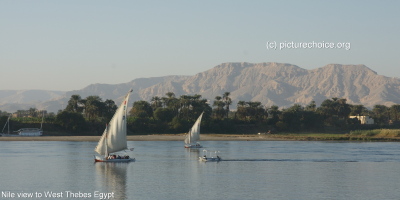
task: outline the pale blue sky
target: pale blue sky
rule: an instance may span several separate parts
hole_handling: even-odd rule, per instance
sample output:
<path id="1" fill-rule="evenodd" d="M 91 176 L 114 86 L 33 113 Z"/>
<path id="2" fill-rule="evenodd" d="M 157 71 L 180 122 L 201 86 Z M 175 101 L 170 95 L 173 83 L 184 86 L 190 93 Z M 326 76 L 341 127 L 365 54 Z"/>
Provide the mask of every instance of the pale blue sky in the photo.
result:
<path id="1" fill-rule="evenodd" d="M 62 90 L 77 90 L 93 83 L 105 83 L 112 84 L 128 82 L 136 78 L 172 75 L 194 75 L 225 62 L 279 62 L 293 64 L 306 69 L 315 69 L 332 63 L 345 64 L 364 64 L 379 74 L 392 77 L 400 77 L 400 56 L 399 52 L 400 40 L 400 1 L 232 1 L 213 1 L 209 0 L 193 1 L 134 1 L 72 0 L 44 1 L 0 0 L 0 90 L 29 89 Z M 266 45 L 267 41 L 284 42 L 346 42 L 351 44 L 351 49 L 297 49 L 267 50 Z"/>

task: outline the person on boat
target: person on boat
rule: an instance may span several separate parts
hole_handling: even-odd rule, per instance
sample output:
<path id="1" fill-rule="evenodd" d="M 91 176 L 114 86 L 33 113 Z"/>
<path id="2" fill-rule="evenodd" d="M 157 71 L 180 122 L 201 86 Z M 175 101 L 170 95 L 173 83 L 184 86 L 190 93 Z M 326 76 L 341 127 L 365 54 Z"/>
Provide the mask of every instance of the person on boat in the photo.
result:
<path id="1" fill-rule="evenodd" d="M 207 160 L 206 154 L 205 156 L 204 154 L 203 159 Z"/>
<path id="2" fill-rule="evenodd" d="M 119 155 L 118 154 L 117 159 L 121 159 L 121 156 Z"/>

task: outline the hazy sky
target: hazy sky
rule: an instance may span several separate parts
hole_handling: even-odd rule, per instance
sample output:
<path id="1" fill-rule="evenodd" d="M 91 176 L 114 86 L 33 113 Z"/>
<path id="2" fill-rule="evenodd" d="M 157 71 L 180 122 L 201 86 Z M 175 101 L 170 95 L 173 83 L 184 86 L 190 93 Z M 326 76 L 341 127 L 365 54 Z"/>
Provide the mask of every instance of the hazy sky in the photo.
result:
<path id="1" fill-rule="evenodd" d="M 112 84 L 128 82 L 136 78 L 172 75 L 194 75 L 225 62 L 277 62 L 293 64 L 306 69 L 315 69 L 332 63 L 345 64 L 364 64 L 379 74 L 392 77 L 400 77 L 400 21 L 400 1 L 235 1 L 231 0 L 223 1 L 206 0 L 194 1 L 145 1 L 117 0 L 113 1 L 93 0 L 37 0 L 33 1 L 13 0 L 0 0 L 0 90 L 42 89 L 47 90 L 77 90 L 93 83 L 105 83 Z M 350 45 L 348 51 L 342 44 Z M 286 49 L 280 49 L 280 45 L 286 45 Z"/>

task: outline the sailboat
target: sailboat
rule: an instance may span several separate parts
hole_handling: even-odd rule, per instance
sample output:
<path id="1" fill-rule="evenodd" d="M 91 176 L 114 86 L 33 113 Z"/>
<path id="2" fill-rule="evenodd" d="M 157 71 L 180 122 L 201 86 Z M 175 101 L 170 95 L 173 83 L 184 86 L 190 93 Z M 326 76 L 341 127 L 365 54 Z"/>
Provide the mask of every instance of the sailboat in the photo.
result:
<path id="1" fill-rule="evenodd" d="M 135 161 L 135 158 L 131 158 L 127 155 L 122 157 L 114 155 L 109 155 L 127 149 L 127 118 L 126 120 L 128 100 L 132 90 L 130 90 L 125 97 L 121 104 L 116 111 L 109 123 L 106 127 L 95 149 L 95 152 L 103 156 L 94 156 L 95 162 L 128 162 Z M 133 148 L 130 149 L 132 152 Z"/>
<path id="2" fill-rule="evenodd" d="M 2 136 L 11 136 L 9 137 L 16 136 L 42 136 L 43 134 L 43 127 L 42 129 L 44 118 L 44 111 L 42 115 L 42 119 L 41 123 L 40 128 L 22 128 L 16 131 L 12 131 L 16 133 L 17 134 L 10 134 L 9 127 L 9 121 L 11 116 L 11 114 L 7 120 L 6 124 L 3 129 L 3 133 Z M 6 133 L 5 135 L 4 130 L 7 124 L 8 126 L 8 133 Z"/>
<path id="3" fill-rule="evenodd" d="M 202 116 L 204 112 L 203 111 L 196 121 L 192 127 L 189 131 L 189 132 L 186 136 L 185 141 L 184 139 L 185 144 L 184 147 L 187 148 L 202 148 L 198 141 L 200 140 L 200 127 Z"/>
<path id="4" fill-rule="evenodd" d="M 44 110 L 42 114 L 42 119 L 40 129 L 38 128 L 22 128 L 14 132 L 17 132 L 19 136 L 39 136 L 43 135 L 43 129 L 42 129 L 44 118 Z"/>
<path id="5" fill-rule="evenodd" d="M 10 135 L 10 131 L 9 122 L 11 115 L 11 113 L 7 120 L 3 128 L 2 133 L 1 135 L 4 136 Z M 7 126 L 8 124 L 8 132 L 6 133 L 4 133 L 4 130 Z"/>

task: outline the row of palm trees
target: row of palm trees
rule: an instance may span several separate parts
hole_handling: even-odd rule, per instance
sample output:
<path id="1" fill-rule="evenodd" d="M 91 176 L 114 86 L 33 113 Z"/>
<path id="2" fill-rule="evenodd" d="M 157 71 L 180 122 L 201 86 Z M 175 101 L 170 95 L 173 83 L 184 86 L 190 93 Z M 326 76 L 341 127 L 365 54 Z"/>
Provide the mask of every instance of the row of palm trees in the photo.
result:
<path id="1" fill-rule="evenodd" d="M 101 119 L 103 120 L 101 121 L 108 121 L 113 115 L 117 108 L 117 107 L 114 101 L 110 99 L 108 99 L 103 102 L 103 100 L 98 96 L 88 96 L 87 98 L 83 99 L 82 99 L 80 95 L 72 95 L 64 111 L 70 112 L 81 113 L 90 121 Z"/>
<path id="2" fill-rule="evenodd" d="M 193 95 L 183 95 L 178 98 L 176 98 L 175 94 L 171 92 L 167 92 L 165 97 L 157 97 L 159 96 L 152 97 L 150 102 L 144 101 L 135 101 L 131 110 L 130 113 L 132 116 L 142 118 L 149 117 L 158 118 L 162 118 L 160 116 L 166 113 L 173 117 L 177 117 L 191 121 L 195 120 L 201 112 L 211 113 L 211 109 L 208 103 L 207 99 L 202 98 L 202 96 L 197 94 Z"/>
<path id="3" fill-rule="evenodd" d="M 129 113 L 131 117 L 131 127 L 139 126 L 146 127 L 152 126 L 156 127 L 158 126 L 173 130 L 178 130 L 178 127 L 185 128 L 197 119 L 201 112 L 205 112 L 204 121 L 211 126 L 210 123 L 215 127 L 223 122 L 228 126 L 234 126 L 238 124 L 259 124 L 266 126 L 274 127 L 282 130 L 305 129 L 320 128 L 323 126 L 330 126 L 343 127 L 357 122 L 348 119 L 350 115 L 368 115 L 375 119 L 376 124 L 386 125 L 390 123 L 400 121 L 400 105 L 393 105 L 389 107 L 382 105 L 377 105 L 370 111 L 362 105 L 352 105 L 347 103 L 346 99 L 337 98 L 327 99 L 321 103 L 319 108 L 313 100 L 309 105 L 303 106 L 296 104 L 288 108 L 281 109 L 277 106 L 265 107 L 261 102 L 245 101 L 238 101 L 237 106 L 237 110 L 232 112 L 230 108 L 232 101 L 230 97 L 230 92 L 226 92 L 219 96 L 216 96 L 212 103 L 198 94 L 192 95 L 182 95 L 178 97 L 172 92 L 167 92 L 163 97 L 155 96 L 149 101 L 137 101 L 133 102 L 133 106 Z M 111 117 L 117 108 L 113 100 L 102 101 L 98 96 L 90 96 L 84 99 L 77 95 L 72 95 L 65 110 L 65 111 L 81 113 L 87 121 L 108 121 Z"/>
<path id="4" fill-rule="evenodd" d="M 214 117 L 218 119 L 227 118 L 230 110 L 229 107 L 232 103 L 232 101 L 230 97 L 230 92 L 226 92 L 221 96 L 216 96 L 214 101 L 213 103 L 213 107 L 215 107 L 214 113 Z"/>
<path id="5" fill-rule="evenodd" d="M 191 121 L 195 120 L 200 113 L 204 111 L 214 118 L 220 120 L 229 117 L 231 101 L 230 92 L 225 92 L 220 96 L 216 96 L 211 109 L 210 103 L 199 94 L 191 95 L 183 95 L 177 98 L 173 92 L 167 92 L 164 97 L 155 96 L 151 98 L 150 103 L 143 101 L 134 102 L 133 108 L 130 112 L 133 116 L 146 117 L 153 117 L 153 115 L 158 113 L 159 116 L 166 113 L 175 116 Z M 389 107 L 382 105 L 375 105 L 373 109 L 369 110 L 362 105 L 353 105 L 347 104 L 346 99 L 340 98 L 331 98 L 322 102 L 320 107 L 317 107 L 314 101 L 303 108 L 296 104 L 291 110 L 294 108 L 315 112 L 327 119 L 336 116 L 340 119 L 346 119 L 350 115 L 365 115 L 372 116 L 376 122 L 382 124 L 395 121 L 400 121 L 400 105 L 396 104 Z M 66 111 L 82 113 L 89 121 L 101 117 L 110 118 L 117 108 L 114 101 L 107 99 L 104 103 L 99 96 L 89 96 L 83 100 L 79 95 L 72 95 L 65 110 Z M 259 102 L 245 101 L 238 101 L 237 106 L 237 110 L 233 116 L 236 119 L 249 121 L 266 119 L 271 114 L 276 118 L 280 109 L 276 106 L 266 107 Z"/>

